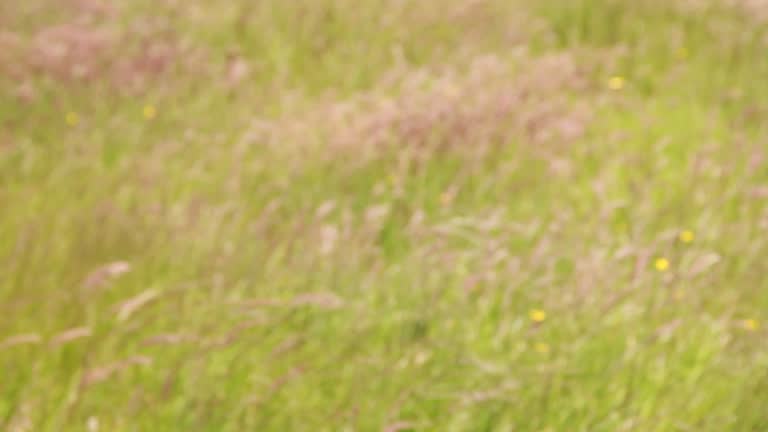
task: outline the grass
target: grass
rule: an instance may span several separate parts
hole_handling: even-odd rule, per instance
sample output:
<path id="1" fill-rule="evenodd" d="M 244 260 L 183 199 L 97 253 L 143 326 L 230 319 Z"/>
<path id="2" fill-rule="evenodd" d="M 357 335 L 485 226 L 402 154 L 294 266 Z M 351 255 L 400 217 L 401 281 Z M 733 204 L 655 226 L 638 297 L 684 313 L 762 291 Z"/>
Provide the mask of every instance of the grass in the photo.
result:
<path id="1" fill-rule="evenodd" d="M 311 2 L 136 2 L 102 11 L 91 3 L 36 0 L 0 9 L 0 95 L 0 142 L 0 429 L 12 431 L 287 431 L 762 431 L 768 429 L 767 333 L 768 171 L 766 148 L 766 32 L 758 2 L 429 0 L 425 2 L 318 0 Z"/>

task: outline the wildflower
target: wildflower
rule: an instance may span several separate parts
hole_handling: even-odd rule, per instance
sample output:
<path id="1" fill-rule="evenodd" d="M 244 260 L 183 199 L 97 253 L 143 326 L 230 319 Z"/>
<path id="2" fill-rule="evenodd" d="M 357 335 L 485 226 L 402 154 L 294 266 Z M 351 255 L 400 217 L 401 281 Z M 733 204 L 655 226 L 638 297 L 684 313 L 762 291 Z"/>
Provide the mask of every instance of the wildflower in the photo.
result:
<path id="1" fill-rule="evenodd" d="M 143 109 L 143 115 L 147 120 L 152 119 L 156 116 L 157 112 L 155 107 L 152 105 L 146 105 Z"/>
<path id="2" fill-rule="evenodd" d="M 614 76 L 609 79 L 608 83 L 608 87 L 612 90 L 620 90 L 624 87 L 625 83 L 625 79 L 623 77 L 619 76 Z"/>
<path id="3" fill-rule="evenodd" d="M 758 321 L 754 319 L 745 319 L 741 321 L 741 324 L 742 328 L 748 331 L 755 331 L 759 329 L 760 325 Z"/>
<path id="4" fill-rule="evenodd" d="M 529 312 L 529 317 L 532 321 L 536 323 L 540 323 L 546 320 L 547 314 L 546 316 L 546 312 L 540 309 L 531 309 Z"/>
<path id="5" fill-rule="evenodd" d="M 681 232 L 680 231 L 679 237 L 678 235 L 680 241 L 687 244 L 693 242 L 695 238 L 695 236 L 693 232 L 689 230 L 685 230 Z"/>
<path id="6" fill-rule="evenodd" d="M 657 271 L 661 272 L 665 272 L 669 268 L 670 262 L 665 258 L 659 258 L 657 259 L 656 259 L 654 264 Z"/>
<path id="7" fill-rule="evenodd" d="M 78 125 L 80 120 L 78 114 L 74 112 L 70 112 L 66 114 L 65 119 L 65 120 L 68 125 L 73 127 Z"/>
<path id="8" fill-rule="evenodd" d="M 534 344 L 534 350 L 538 353 L 542 354 L 546 354 L 550 352 L 550 347 L 547 343 L 539 342 Z"/>

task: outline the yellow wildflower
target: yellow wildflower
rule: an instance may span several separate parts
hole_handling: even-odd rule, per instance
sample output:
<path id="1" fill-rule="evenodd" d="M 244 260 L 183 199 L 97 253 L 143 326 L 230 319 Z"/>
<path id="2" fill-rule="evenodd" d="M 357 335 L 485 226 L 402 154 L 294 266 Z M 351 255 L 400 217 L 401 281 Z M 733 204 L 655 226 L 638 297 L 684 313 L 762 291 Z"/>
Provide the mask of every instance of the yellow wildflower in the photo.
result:
<path id="1" fill-rule="evenodd" d="M 612 90 L 621 90 L 625 85 L 625 80 L 623 77 L 619 76 L 613 76 L 615 77 L 611 77 L 608 81 L 608 87 Z"/>
<path id="2" fill-rule="evenodd" d="M 146 105 L 143 109 L 143 115 L 147 120 L 152 119 L 156 116 L 157 112 L 155 107 L 152 105 Z"/>
<path id="3" fill-rule="evenodd" d="M 741 325 L 745 330 L 750 331 L 755 331 L 759 329 L 760 325 L 758 321 L 754 319 L 745 319 L 741 321 Z"/>
<path id="4" fill-rule="evenodd" d="M 76 112 L 70 112 L 66 114 L 65 119 L 66 123 L 70 126 L 77 126 L 79 123 L 79 116 Z"/>
<path id="5" fill-rule="evenodd" d="M 541 354 L 546 354 L 550 352 L 550 347 L 547 343 L 540 342 L 536 343 L 535 343 L 533 349 L 537 352 Z"/>
<path id="6" fill-rule="evenodd" d="M 670 265 L 670 264 L 669 260 L 665 258 L 660 258 L 656 259 L 654 264 L 657 271 L 662 272 L 667 271 Z"/>
<path id="7" fill-rule="evenodd" d="M 693 232 L 689 230 L 683 230 L 679 235 L 679 239 L 682 243 L 686 243 L 687 244 L 693 242 L 695 238 L 695 236 Z"/>
<path id="8" fill-rule="evenodd" d="M 529 312 L 529 317 L 532 321 L 536 323 L 540 323 L 546 320 L 547 315 L 546 312 L 540 309 L 531 309 Z"/>

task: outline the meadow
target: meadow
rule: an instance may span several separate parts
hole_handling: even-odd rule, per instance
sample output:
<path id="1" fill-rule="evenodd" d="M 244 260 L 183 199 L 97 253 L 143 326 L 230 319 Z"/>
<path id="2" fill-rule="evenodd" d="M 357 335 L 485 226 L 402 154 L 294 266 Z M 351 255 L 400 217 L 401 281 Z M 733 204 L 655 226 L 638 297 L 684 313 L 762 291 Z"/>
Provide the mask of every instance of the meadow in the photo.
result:
<path id="1" fill-rule="evenodd" d="M 768 4 L 759 0 L 133 0 L 30 0 L 0 2 L 0 431 L 126 431 L 585 431 L 768 431 Z"/>

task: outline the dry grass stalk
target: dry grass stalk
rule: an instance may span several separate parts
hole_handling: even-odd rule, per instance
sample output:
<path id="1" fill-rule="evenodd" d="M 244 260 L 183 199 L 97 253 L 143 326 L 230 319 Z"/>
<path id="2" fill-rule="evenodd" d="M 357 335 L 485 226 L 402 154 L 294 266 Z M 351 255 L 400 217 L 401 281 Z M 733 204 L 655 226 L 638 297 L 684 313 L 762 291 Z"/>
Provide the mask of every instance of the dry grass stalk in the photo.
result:
<path id="1" fill-rule="evenodd" d="M 193 335 L 185 333 L 162 333 L 147 338 L 142 341 L 142 345 L 175 345 L 187 342 L 191 342 L 196 340 L 197 338 Z"/>
<path id="2" fill-rule="evenodd" d="M 387 425 L 383 428 L 383 432 L 397 432 L 407 430 L 411 430 L 415 429 L 418 425 L 416 423 L 407 421 L 397 421 Z"/>
<path id="3" fill-rule="evenodd" d="M 217 338 L 205 344 L 205 349 L 222 348 L 229 346 L 238 341 L 243 334 L 248 330 L 265 325 L 265 319 L 256 319 L 240 323 L 232 329 L 223 337 Z"/>
<path id="4" fill-rule="evenodd" d="M 129 318 L 136 312 L 144 306 L 158 297 L 161 294 L 155 290 L 147 290 L 138 295 L 120 303 L 117 307 L 117 320 L 122 322 L 127 320 Z"/>
<path id="5" fill-rule="evenodd" d="M 130 271 L 132 267 L 127 261 L 115 261 L 102 266 L 94 270 L 87 275 L 83 283 L 83 287 L 89 290 L 105 286 L 108 282 Z"/>
<path id="6" fill-rule="evenodd" d="M 35 333 L 25 333 L 11 336 L 0 342 L 0 349 L 4 348 L 8 348 L 19 345 L 36 345 L 42 343 L 42 338 L 39 334 Z"/>
<path id="7" fill-rule="evenodd" d="M 693 263 L 690 268 L 688 273 L 690 277 L 694 277 L 698 276 L 702 274 L 715 265 L 721 261 L 721 256 L 716 253 L 711 252 L 697 258 Z"/>
<path id="8" fill-rule="evenodd" d="M 58 334 L 51 338 L 50 345 L 53 347 L 57 347 L 78 339 L 86 338 L 92 336 L 92 330 L 88 327 L 78 327 L 66 330 Z"/>
<path id="9" fill-rule="evenodd" d="M 316 306 L 329 309 L 334 309 L 342 307 L 345 303 L 343 299 L 332 293 L 326 292 L 318 292 L 316 293 L 308 293 L 297 296 L 292 300 L 291 304 L 295 306 L 304 306 L 308 305 L 312 306 Z"/>
<path id="10" fill-rule="evenodd" d="M 133 366 L 150 366 L 152 363 L 152 358 L 141 355 L 136 355 L 121 361 L 87 370 L 83 375 L 82 382 L 83 386 L 86 387 L 105 381 L 114 375 L 114 374 L 127 369 Z"/>
<path id="11" fill-rule="evenodd" d="M 313 293 L 307 293 L 298 295 L 289 300 L 273 299 L 256 299 L 241 301 L 237 304 L 247 307 L 292 307 L 315 306 L 327 309 L 336 309 L 344 306 L 345 302 L 341 297 L 329 292 L 315 292 Z"/>

